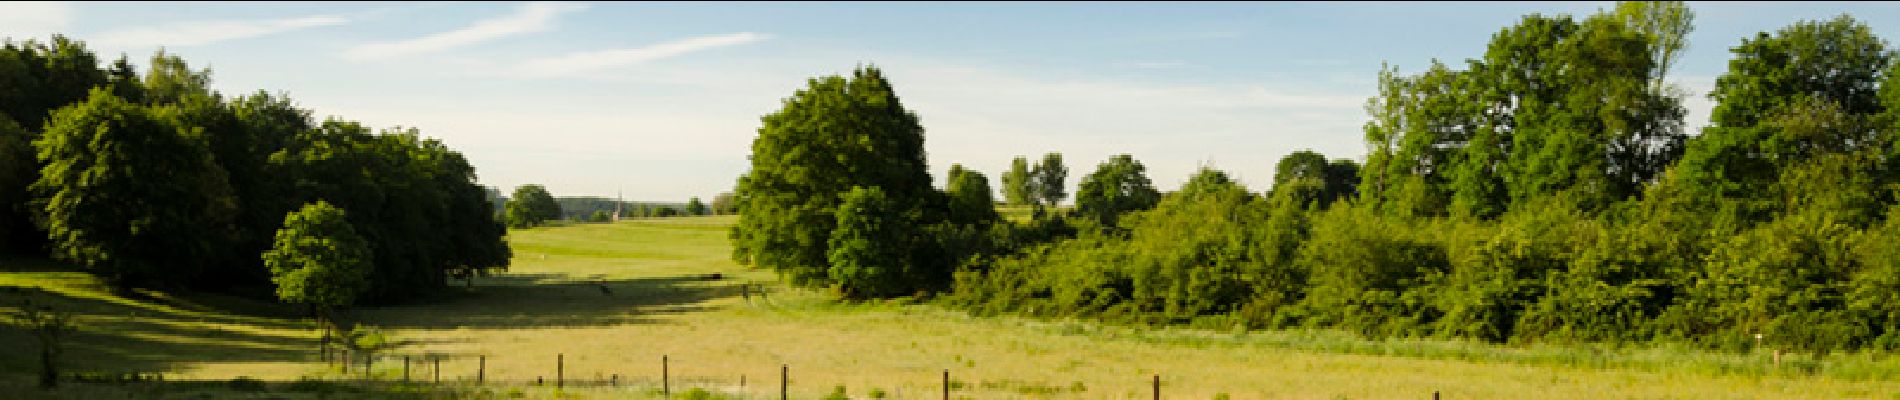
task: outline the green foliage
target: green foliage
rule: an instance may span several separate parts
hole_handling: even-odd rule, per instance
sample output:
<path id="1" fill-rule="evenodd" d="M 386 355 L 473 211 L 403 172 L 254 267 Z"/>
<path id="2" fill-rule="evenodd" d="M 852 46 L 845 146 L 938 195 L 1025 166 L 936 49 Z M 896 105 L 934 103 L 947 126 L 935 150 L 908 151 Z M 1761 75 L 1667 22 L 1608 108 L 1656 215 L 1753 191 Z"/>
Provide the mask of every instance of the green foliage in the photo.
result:
<path id="1" fill-rule="evenodd" d="M 1359 182 L 1360 166 L 1352 160 L 1341 159 L 1328 162 L 1324 155 L 1311 151 L 1298 151 L 1283 157 L 1276 165 L 1271 191 L 1275 193 L 1286 192 L 1302 205 L 1311 204 L 1326 207 L 1339 200 L 1353 197 Z"/>
<path id="2" fill-rule="evenodd" d="M 505 218 L 509 227 L 514 228 L 524 228 L 542 225 L 548 221 L 561 219 L 563 214 L 561 207 L 550 193 L 540 185 L 528 184 L 517 187 L 511 196 L 509 204 L 504 208 Z"/>
<path id="3" fill-rule="evenodd" d="M 845 194 L 856 188 L 878 188 L 892 203 L 918 209 L 918 222 L 926 225 L 941 221 L 946 200 L 931 184 L 924 159 L 923 130 L 915 115 L 904 108 L 880 69 L 869 67 L 856 70 L 850 78 L 833 76 L 811 79 L 806 87 L 784 100 L 782 109 L 765 116 L 752 149 L 751 168 L 738 182 L 741 216 L 732 234 L 735 261 L 773 269 L 796 285 L 829 286 L 833 235 Z"/>
<path id="4" fill-rule="evenodd" d="M 368 288 L 371 268 L 370 246 L 349 223 L 343 210 L 323 201 L 318 201 L 286 216 L 281 229 L 277 231 L 273 248 L 262 255 L 265 267 L 269 268 L 278 298 L 287 302 L 312 305 L 322 308 L 348 307 Z"/>
<path id="5" fill-rule="evenodd" d="M 945 193 L 948 197 L 949 219 L 962 224 L 988 225 L 1001 219 L 996 211 L 992 191 L 986 178 L 979 172 L 965 169 L 959 164 L 953 164 L 949 171 Z"/>
<path id="6" fill-rule="evenodd" d="M 686 215 L 691 215 L 695 216 L 700 215 L 708 215 L 708 207 L 697 197 L 692 197 L 685 207 L 685 211 Z"/>
<path id="7" fill-rule="evenodd" d="M 1060 201 L 1068 196 L 1065 182 L 1068 175 L 1068 170 L 1064 164 L 1060 153 L 1051 152 L 1046 154 L 1029 172 L 1027 183 L 1029 196 L 1035 204 L 1051 207 L 1055 207 Z"/>
<path id="8" fill-rule="evenodd" d="M 1104 227 L 1115 227 L 1120 216 L 1125 213 L 1152 208 L 1160 200 L 1160 195 L 1146 175 L 1144 166 L 1127 154 L 1115 155 L 1098 166 L 1097 170 L 1084 177 L 1079 185 L 1076 196 L 1076 213 Z"/>
<path id="9" fill-rule="evenodd" d="M 900 219 L 904 212 L 879 189 L 859 187 L 846 194 L 836 212 L 837 228 L 832 234 L 828 245 L 830 266 L 828 273 L 830 280 L 838 284 L 845 297 L 857 299 L 898 295 L 905 290 L 904 271 L 908 263 L 903 259 L 909 243 L 904 243 L 913 233 L 904 231 L 913 224 Z"/>
<path id="10" fill-rule="evenodd" d="M 120 287 L 188 281 L 199 276 L 200 260 L 214 259 L 214 239 L 228 231 L 232 205 L 224 171 L 216 165 L 202 142 L 194 139 L 196 131 L 183 129 L 175 117 L 127 102 L 100 88 L 85 101 L 56 111 L 43 135 L 34 143 L 44 169 L 32 187 L 55 257 L 98 272 Z"/>
<path id="11" fill-rule="evenodd" d="M 270 168 L 286 181 L 297 201 L 307 203 L 322 200 L 348 211 L 349 223 L 368 241 L 374 261 L 370 288 L 361 301 L 386 302 L 426 295 L 445 287 L 449 275 L 467 277 L 506 267 L 511 253 L 502 238 L 504 227 L 495 220 L 484 189 L 474 183 L 474 170 L 461 155 L 433 139 L 424 139 L 413 129 L 390 129 L 375 135 L 358 123 L 333 119 L 299 135 L 293 145 L 270 156 Z"/>
<path id="12" fill-rule="evenodd" d="M 1031 178 L 1029 164 L 1025 157 L 1018 156 L 1012 160 L 1010 168 L 1000 177 L 1006 203 L 1012 205 L 1028 205 L 1034 202 L 1033 190 L 1030 186 Z"/>
<path id="13" fill-rule="evenodd" d="M 393 129 L 375 136 L 359 125 L 335 119 L 319 126 L 287 97 L 260 92 L 230 99 L 210 89 L 211 71 L 191 68 L 181 57 L 159 52 L 143 76 L 123 57 L 103 66 L 80 43 L 56 36 L 48 43 L 6 41 L 0 52 L 0 160 L 0 242 L 15 251 L 51 250 L 54 255 L 99 272 L 121 288 L 182 284 L 257 295 L 268 294 L 271 275 L 260 255 L 270 249 L 285 215 L 310 202 L 325 201 L 350 210 L 351 223 L 376 252 L 370 298 L 386 300 L 425 293 L 441 286 L 446 275 L 470 276 L 507 265 L 508 253 L 494 210 L 464 157 L 410 129 Z"/>

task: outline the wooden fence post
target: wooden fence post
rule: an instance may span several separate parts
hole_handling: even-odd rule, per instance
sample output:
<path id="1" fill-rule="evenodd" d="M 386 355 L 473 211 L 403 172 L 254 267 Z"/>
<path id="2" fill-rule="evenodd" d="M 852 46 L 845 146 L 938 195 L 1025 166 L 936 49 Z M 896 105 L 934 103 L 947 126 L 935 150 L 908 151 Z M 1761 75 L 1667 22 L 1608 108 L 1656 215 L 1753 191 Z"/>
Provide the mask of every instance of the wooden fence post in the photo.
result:
<path id="1" fill-rule="evenodd" d="M 669 365 L 668 356 L 664 355 L 662 357 L 662 372 L 663 396 L 670 397 L 670 388 Z"/>
<path id="2" fill-rule="evenodd" d="M 564 354 L 557 354 L 557 371 L 556 388 L 562 388 L 564 384 Z"/>
<path id="3" fill-rule="evenodd" d="M 403 358 L 403 376 L 402 381 L 406 383 L 410 381 L 410 375 L 411 361 L 410 356 L 406 355 Z"/>
<path id="4" fill-rule="evenodd" d="M 433 359 L 434 383 L 440 384 L 440 355 L 435 355 Z"/>
<path id="5" fill-rule="evenodd" d="M 1158 374 L 1153 374 L 1153 400 L 1160 400 L 1160 379 Z"/>
<path id="6" fill-rule="evenodd" d="M 943 394 L 943 400 L 949 400 L 951 391 L 949 373 L 948 369 L 944 369 L 942 374 Z"/>
<path id="7" fill-rule="evenodd" d="M 479 386 L 479 384 L 483 383 L 485 376 L 485 355 L 479 355 L 478 358 L 478 373 L 476 378 L 476 382 Z"/>
<path id="8" fill-rule="evenodd" d="M 789 372 L 789 368 L 788 364 L 782 364 L 781 375 L 781 400 L 788 400 L 788 384 L 789 380 L 788 376 Z"/>

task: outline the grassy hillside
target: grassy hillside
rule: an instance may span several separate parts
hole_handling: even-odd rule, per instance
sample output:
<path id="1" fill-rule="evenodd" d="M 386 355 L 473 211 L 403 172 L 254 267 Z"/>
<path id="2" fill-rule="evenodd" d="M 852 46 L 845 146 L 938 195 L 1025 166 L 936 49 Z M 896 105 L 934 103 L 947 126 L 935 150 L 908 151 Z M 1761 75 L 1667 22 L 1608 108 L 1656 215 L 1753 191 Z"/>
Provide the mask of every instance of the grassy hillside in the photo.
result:
<path id="1" fill-rule="evenodd" d="M 0 304 L 11 306 L 27 295 L 84 313 L 84 332 L 72 342 L 67 362 L 79 371 L 165 372 L 168 379 L 222 381 L 245 375 L 268 381 L 265 394 L 225 390 L 230 384 L 151 391 L 135 386 L 86 385 L 61 391 L 58 397 L 321 397 L 324 391 L 346 391 L 341 397 L 654 397 L 665 356 L 675 395 L 694 388 L 733 397 L 776 398 L 780 366 L 788 366 L 793 398 L 819 398 L 841 387 L 856 399 L 880 392 L 891 398 L 938 398 L 943 371 L 949 370 L 958 398 L 1148 398 L 1152 377 L 1160 374 L 1166 398 L 1425 398 L 1435 391 L 1448 398 L 1868 398 L 1900 394 L 1900 381 L 1806 374 L 1824 361 L 1789 359 L 1781 369 L 1770 368 L 1767 355 L 1712 355 L 1681 350 L 1547 347 L 1509 348 L 1453 341 L 1367 341 L 1329 332 L 1224 332 L 1132 329 L 1079 322 L 971 317 L 933 305 L 896 303 L 839 304 L 826 294 L 779 287 L 769 272 L 748 270 L 730 263 L 725 236 L 733 216 L 643 220 L 529 229 L 510 232 L 516 258 L 509 273 L 478 280 L 466 293 L 437 303 L 355 310 L 352 317 L 383 328 L 396 345 L 372 372 L 383 379 L 400 379 L 402 354 L 418 360 L 440 358 L 444 386 L 296 384 L 298 379 L 350 379 L 314 360 L 315 333 L 290 308 L 216 296 L 145 292 L 141 298 L 113 296 L 90 277 L 40 260 L 5 260 L 0 277 Z M 30 393 L 32 343 L 17 330 L 0 330 L 0 371 L 10 389 Z M 1831 367 L 1880 378 L 1884 361 L 1829 360 Z M 551 385 L 559 356 L 570 387 L 560 390 L 531 384 L 539 377 Z M 433 377 L 432 362 L 411 366 L 415 377 Z M 466 385 L 485 361 L 485 387 Z M 744 284 L 763 284 L 769 292 L 762 298 Z"/>

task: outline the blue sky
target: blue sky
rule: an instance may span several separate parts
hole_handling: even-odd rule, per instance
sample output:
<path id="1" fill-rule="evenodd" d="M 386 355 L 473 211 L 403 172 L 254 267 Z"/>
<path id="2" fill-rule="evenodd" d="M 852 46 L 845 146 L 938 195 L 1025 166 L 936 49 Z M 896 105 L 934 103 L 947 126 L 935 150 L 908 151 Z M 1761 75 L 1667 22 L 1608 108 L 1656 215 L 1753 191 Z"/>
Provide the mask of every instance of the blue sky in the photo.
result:
<path id="1" fill-rule="evenodd" d="M 213 73 L 215 87 L 229 95 L 263 90 L 286 93 L 320 117 L 335 115 L 380 127 L 413 126 L 459 150 L 476 165 L 481 183 L 509 190 L 523 183 L 542 183 L 558 196 L 612 196 L 619 190 L 630 200 L 678 201 L 727 191 L 746 167 L 759 119 L 813 76 L 848 73 L 854 66 L 873 63 L 886 71 L 904 102 L 923 122 L 932 175 L 940 180 L 953 162 L 997 178 L 1013 157 L 1063 152 L 1074 182 L 1112 154 L 1129 153 L 1146 165 L 1157 186 L 1170 191 L 1202 164 L 1221 169 L 1263 191 L 1275 161 L 1294 150 L 1311 149 L 1335 158 L 1363 159 L 1364 101 L 1376 93 L 1376 74 L 1383 61 L 1412 74 L 1437 59 L 1452 63 L 1480 55 L 1489 36 L 1530 13 L 1586 15 L 1613 6 L 1610 2 L 1532 3 L 404 3 L 108 3 L 12 2 L 0 6 L 0 36 L 20 40 L 62 33 L 83 41 L 107 59 L 124 53 L 141 67 L 160 46 Z M 1889 40 L 1900 36 L 1900 3 L 1706 3 L 1692 2 L 1697 27 L 1671 80 L 1690 91 L 1690 130 L 1706 124 L 1709 102 L 1703 97 L 1741 38 L 1801 21 L 1850 13 Z"/>

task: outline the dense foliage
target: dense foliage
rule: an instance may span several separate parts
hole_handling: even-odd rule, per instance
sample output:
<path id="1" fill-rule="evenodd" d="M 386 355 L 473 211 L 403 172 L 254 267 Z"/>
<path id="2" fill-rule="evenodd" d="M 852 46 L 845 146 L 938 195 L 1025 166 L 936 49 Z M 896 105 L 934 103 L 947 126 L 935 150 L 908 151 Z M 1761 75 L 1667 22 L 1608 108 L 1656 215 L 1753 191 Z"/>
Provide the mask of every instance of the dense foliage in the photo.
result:
<path id="1" fill-rule="evenodd" d="M 264 296 L 272 292 L 271 272 L 260 255 L 269 250 L 287 215 L 310 203 L 323 201 L 347 212 L 349 224 L 367 243 L 370 255 L 369 283 L 359 300 L 383 302 L 424 295 L 444 287 L 448 276 L 469 276 L 506 266 L 509 254 L 486 191 L 475 183 L 474 170 L 461 155 L 411 129 L 392 129 L 376 135 L 357 123 L 332 118 L 319 124 L 284 96 L 261 93 L 230 98 L 210 89 L 210 70 L 193 70 L 179 57 L 158 53 L 143 77 L 123 58 L 104 66 L 81 43 L 56 36 L 49 43 L 5 41 L 0 48 L 0 168 L 0 239 L 8 251 L 51 255 L 97 272 L 118 287 L 188 286 Z"/>
<path id="2" fill-rule="evenodd" d="M 540 185 L 532 184 L 526 184 L 516 188 L 504 207 L 504 215 L 503 219 L 510 228 L 527 228 L 541 225 L 549 221 L 562 219 L 563 209 L 550 192 Z"/>
<path id="3" fill-rule="evenodd" d="M 854 245 L 859 242 L 833 240 L 841 222 L 864 222 L 868 228 L 897 222 L 852 219 L 853 212 L 840 211 L 847 194 L 859 188 L 876 189 L 877 198 L 859 207 L 890 214 L 873 218 L 891 218 L 904 214 L 905 225 L 931 225 L 945 222 L 946 196 L 931 185 L 924 158 L 923 129 L 915 115 L 905 109 L 882 72 L 874 67 L 856 69 L 850 78 L 831 76 L 809 80 L 808 86 L 783 101 L 781 110 L 765 116 L 753 145 L 750 170 L 738 180 L 739 223 L 732 231 L 735 261 L 773 269 L 795 284 L 814 286 L 843 285 L 845 294 L 853 296 L 910 292 L 947 283 L 952 259 L 932 256 L 941 253 L 939 245 L 912 249 L 911 260 L 925 264 L 903 266 L 907 277 L 936 277 L 927 279 L 869 283 L 839 282 L 837 277 L 883 279 L 890 274 L 862 274 L 861 260 L 885 260 L 852 251 L 834 250 L 833 245 Z M 832 270 L 855 272 L 833 275 Z"/>
<path id="4" fill-rule="evenodd" d="M 1803 22 L 1743 39 L 1709 97 L 1717 104 L 1708 126 L 1692 137 L 1683 129 L 1682 90 L 1663 83 L 1668 67 L 1684 46 L 1692 15 L 1681 3 L 1628 2 L 1589 17 L 1531 15 L 1493 36 L 1483 56 L 1456 68 L 1440 63 L 1409 77 L 1385 68 L 1364 134 L 1371 150 L 1364 166 L 1303 151 L 1282 158 L 1266 194 L 1249 192 L 1218 171 L 1202 171 L 1150 210 L 1127 213 L 1109 230 L 1081 230 L 1045 243 L 1013 241 L 1015 253 L 958 270 L 952 301 L 980 314 L 1014 313 L 1226 328 L 1304 327 L 1345 329 L 1371 336 L 1461 337 L 1500 342 L 1593 341 L 1673 341 L 1737 351 L 1759 345 L 1806 352 L 1900 347 L 1900 223 L 1892 212 L 1900 205 L 1900 75 L 1888 43 L 1852 17 Z M 1023 233 L 1047 222 L 1040 219 L 1012 228 Z M 1077 206 L 1095 195 L 1084 186 Z"/>
<path id="5" fill-rule="evenodd" d="M 276 232 L 273 248 L 262 255 L 266 267 L 270 270 L 278 298 L 286 302 L 309 305 L 325 309 L 351 305 L 368 286 L 370 268 L 370 250 L 367 243 L 349 224 L 344 211 L 320 200 L 286 216 L 282 228 Z"/>

